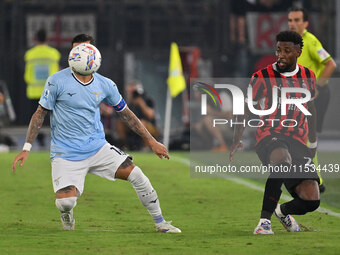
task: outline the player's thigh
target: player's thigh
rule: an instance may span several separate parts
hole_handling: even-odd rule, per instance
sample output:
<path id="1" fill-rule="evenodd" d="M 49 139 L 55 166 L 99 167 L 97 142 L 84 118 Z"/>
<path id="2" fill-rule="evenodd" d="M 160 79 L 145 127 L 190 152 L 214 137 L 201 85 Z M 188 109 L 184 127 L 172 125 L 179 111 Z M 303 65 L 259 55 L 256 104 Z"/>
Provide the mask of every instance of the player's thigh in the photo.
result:
<path id="1" fill-rule="evenodd" d="M 80 195 L 76 187 L 74 186 L 67 186 L 67 187 L 60 189 L 56 192 L 56 198 L 60 199 L 65 198 L 72 197 L 76 197 Z"/>
<path id="2" fill-rule="evenodd" d="M 113 181 L 116 179 L 116 173 L 123 163 L 128 159 L 132 160 L 132 157 L 113 145 L 105 144 L 96 154 L 89 158 L 90 162 L 90 168 L 89 172 L 93 174 L 107 179 Z"/>
<path id="3" fill-rule="evenodd" d="M 289 142 L 285 140 L 285 137 L 282 137 L 278 135 L 269 135 L 260 141 L 258 145 L 256 147 L 256 151 L 263 165 L 276 165 L 284 163 L 291 163 L 290 148 Z"/>
<path id="4" fill-rule="evenodd" d="M 318 200 L 319 194 L 318 183 L 320 183 L 320 180 L 314 165 L 312 161 L 312 156 L 310 150 L 303 144 L 298 141 L 293 140 L 295 141 L 291 141 L 292 145 L 291 147 L 292 149 L 292 168 L 290 176 L 286 179 L 284 183 L 286 187 L 290 194 L 294 197 L 299 197 L 305 200 Z"/>
<path id="5" fill-rule="evenodd" d="M 277 147 L 270 152 L 269 161 L 270 165 L 279 165 L 285 163 L 286 163 L 290 164 L 292 161 L 291 156 L 288 150 L 288 148 L 282 147 Z"/>
<path id="6" fill-rule="evenodd" d="M 297 172 L 302 174 L 298 177 L 300 178 L 309 179 L 314 179 L 318 181 L 317 172 L 316 168 L 313 162 L 313 158 L 312 154 L 310 150 L 307 146 L 296 140 L 292 140 L 291 142 L 292 146 L 292 154 L 291 152 L 292 158 L 292 164 L 294 164 L 298 170 Z"/>
<path id="7" fill-rule="evenodd" d="M 71 187 L 73 186 L 77 189 L 78 195 L 81 195 L 84 189 L 84 184 L 86 175 L 88 171 L 88 165 L 87 160 L 75 161 L 66 160 L 61 158 L 55 158 L 52 162 L 52 181 L 55 194 L 59 191 L 59 193 L 64 191 L 67 193 L 68 191 L 72 192 L 73 188 Z"/>

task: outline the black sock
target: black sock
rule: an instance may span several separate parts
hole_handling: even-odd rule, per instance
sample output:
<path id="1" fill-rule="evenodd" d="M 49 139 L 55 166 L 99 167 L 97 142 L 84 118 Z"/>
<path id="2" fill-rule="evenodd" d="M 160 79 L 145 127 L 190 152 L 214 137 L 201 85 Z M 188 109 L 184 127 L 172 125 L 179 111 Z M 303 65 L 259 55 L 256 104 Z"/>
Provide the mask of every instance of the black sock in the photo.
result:
<path id="1" fill-rule="evenodd" d="M 278 178 L 268 178 L 266 184 L 264 193 L 262 209 L 261 214 L 261 218 L 265 218 L 270 220 L 280 198 L 282 192 L 281 188 L 283 181 L 282 179 Z"/>
<path id="2" fill-rule="evenodd" d="M 302 203 L 300 198 L 294 198 L 294 199 L 286 203 L 282 204 L 280 208 L 283 215 L 285 215 L 285 216 L 289 214 L 297 215 L 301 215 L 305 214 L 305 211 Z"/>
<path id="3" fill-rule="evenodd" d="M 319 207 L 320 201 L 321 200 L 302 200 L 302 199 L 298 197 L 286 203 L 282 204 L 280 208 L 283 215 L 285 215 L 285 216 L 289 214 L 296 215 L 303 215 L 307 213 L 307 212 L 311 212 L 315 210 Z"/>

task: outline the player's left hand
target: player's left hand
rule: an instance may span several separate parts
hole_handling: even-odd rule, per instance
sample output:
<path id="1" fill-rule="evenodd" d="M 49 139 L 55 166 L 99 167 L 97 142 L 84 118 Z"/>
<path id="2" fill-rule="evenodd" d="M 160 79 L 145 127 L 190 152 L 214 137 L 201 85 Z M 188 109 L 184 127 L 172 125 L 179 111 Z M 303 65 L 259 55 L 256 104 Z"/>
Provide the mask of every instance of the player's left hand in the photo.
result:
<path id="1" fill-rule="evenodd" d="M 154 141 L 150 143 L 150 146 L 155 154 L 160 158 L 162 159 L 163 157 L 168 159 L 170 158 L 168 152 L 166 148 L 163 144 L 160 143 L 155 140 Z"/>

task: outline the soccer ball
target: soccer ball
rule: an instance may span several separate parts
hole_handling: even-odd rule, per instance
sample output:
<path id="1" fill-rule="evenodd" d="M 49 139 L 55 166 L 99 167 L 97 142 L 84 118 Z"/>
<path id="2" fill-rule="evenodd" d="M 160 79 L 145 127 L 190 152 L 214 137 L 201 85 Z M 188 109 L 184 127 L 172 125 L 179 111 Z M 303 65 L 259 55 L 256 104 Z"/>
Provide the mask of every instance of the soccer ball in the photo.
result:
<path id="1" fill-rule="evenodd" d="M 70 52 L 68 60 L 69 65 L 74 72 L 84 76 L 90 75 L 97 71 L 100 68 L 101 64 L 101 55 L 99 51 L 96 47 L 91 44 L 82 43 L 73 48 Z"/>

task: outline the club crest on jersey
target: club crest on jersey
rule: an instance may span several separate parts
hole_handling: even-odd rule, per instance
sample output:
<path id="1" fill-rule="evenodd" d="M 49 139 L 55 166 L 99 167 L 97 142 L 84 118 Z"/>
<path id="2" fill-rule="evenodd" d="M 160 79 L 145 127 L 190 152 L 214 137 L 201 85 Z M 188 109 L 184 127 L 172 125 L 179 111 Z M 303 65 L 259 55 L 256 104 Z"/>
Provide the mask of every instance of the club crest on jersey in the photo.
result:
<path id="1" fill-rule="evenodd" d="M 96 97 L 96 101 L 99 101 L 99 97 L 101 93 L 102 95 L 102 92 L 92 92 Z"/>
<path id="2" fill-rule="evenodd" d="M 46 101 L 48 98 L 50 93 L 51 92 L 47 89 L 46 88 L 43 94 L 43 97 Z"/>

